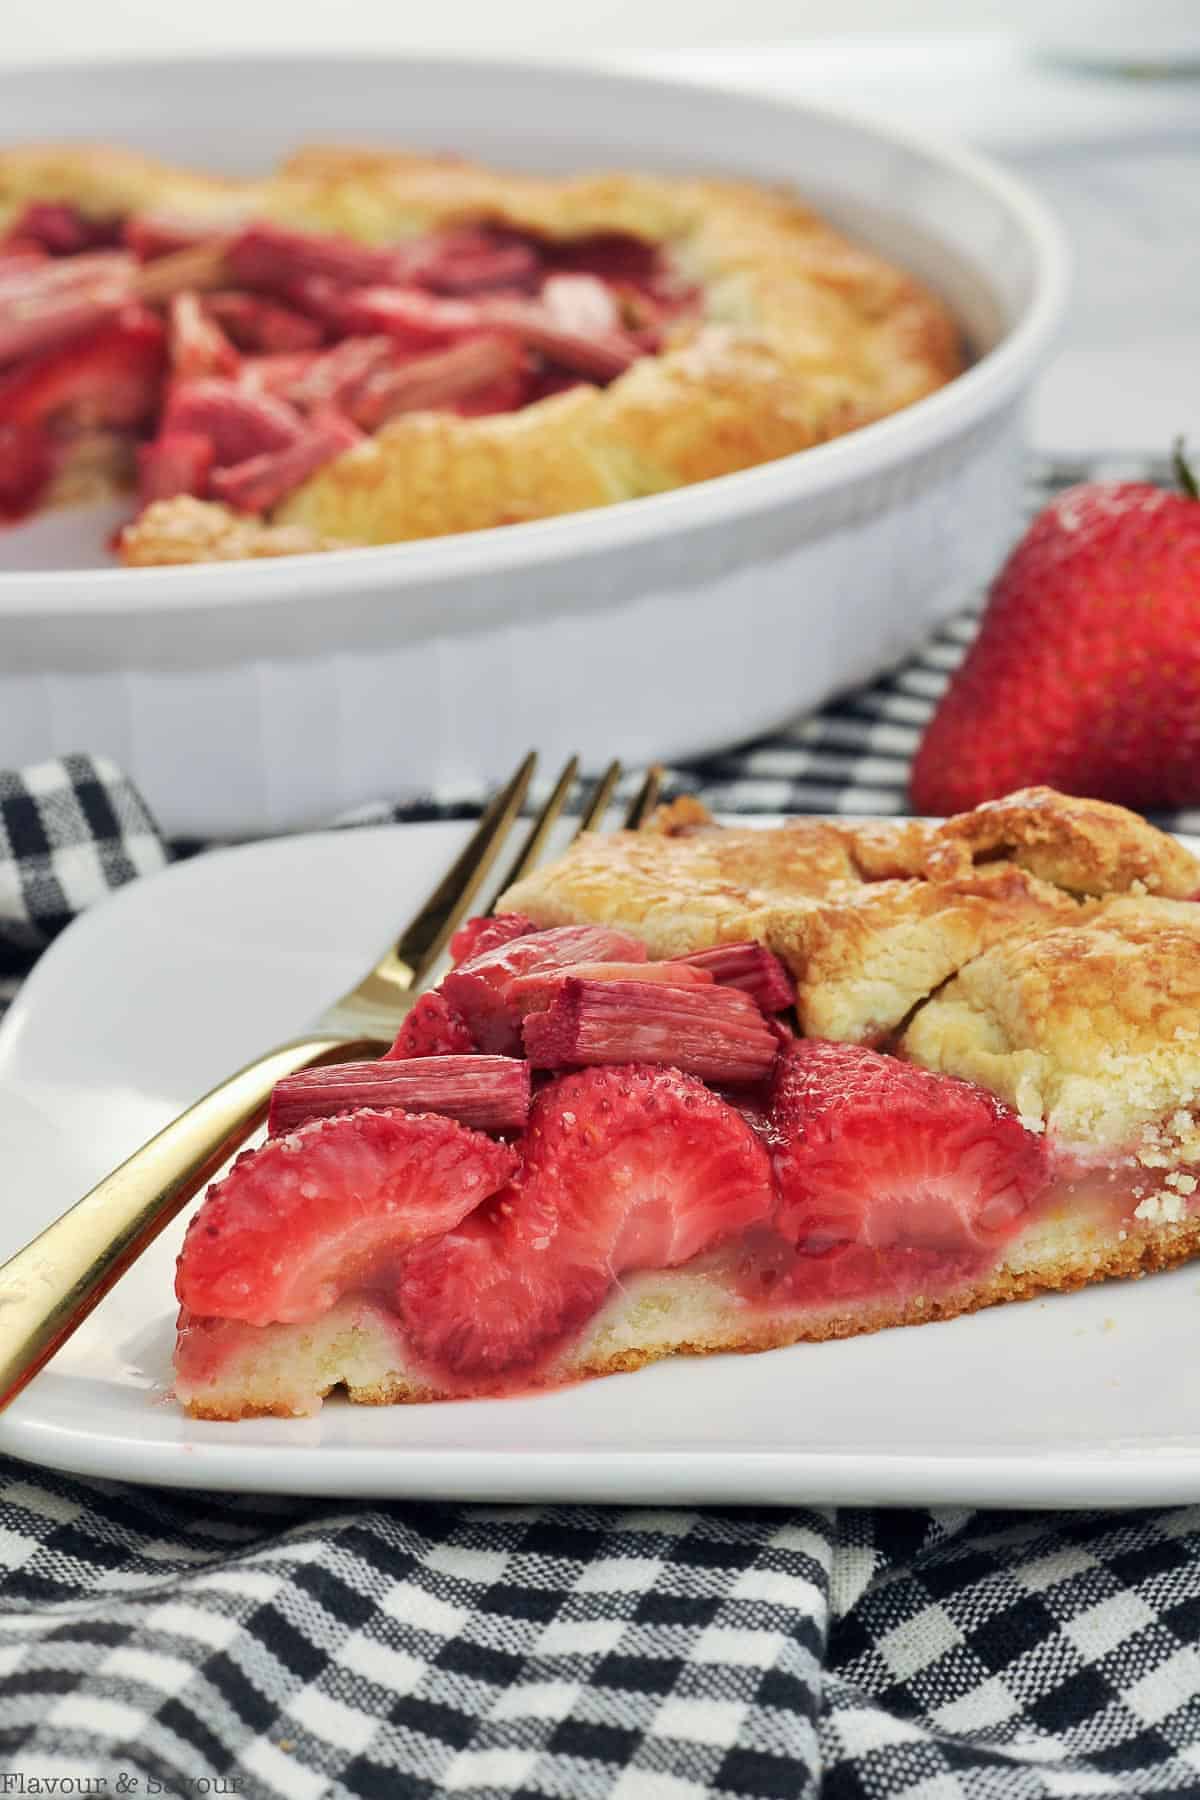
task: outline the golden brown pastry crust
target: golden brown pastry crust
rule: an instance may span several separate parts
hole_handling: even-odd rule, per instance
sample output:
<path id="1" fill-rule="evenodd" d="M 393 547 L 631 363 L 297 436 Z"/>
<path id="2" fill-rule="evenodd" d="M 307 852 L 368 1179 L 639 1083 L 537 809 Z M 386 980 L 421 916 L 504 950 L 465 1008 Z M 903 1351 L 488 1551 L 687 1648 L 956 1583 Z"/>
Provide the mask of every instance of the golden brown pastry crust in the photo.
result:
<path id="1" fill-rule="evenodd" d="M 1126 1148 L 1148 1167 L 1200 1155 L 1200 1136 L 1188 1110 L 1200 1094 L 1200 906 L 1190 902 L 1127 896 L 1105 901 L 1077 922 L 1032 939 L 1017 935 L 970 962 L 914 1016 L 902 1039 L 901 1052 L 928 1067 L 978 1081 L 1013 1105 L 1025 1120 L 1042 1121 L 1058 1142 L 1096 1153 Z"/>
<path id="2" fill-rule="evenodd" d="M 1086 918 L 1096 902 L 1076 897 L 1141 891 L 1194 892 L 1200 889 L 1200 863 L 1179 845 L 1130 812 L 1040 789 L 939 824 L 905 821 L 861 824 L 802 819 L 760 830 L 715 827 L 693 799 L 661 811 L 651 832 L 588 836 L 557 863 L 533 873 L 503 895 L 501 905 L 547 925 L 587 921 L 626 928 L 645 937 L 653 956 L 677 954 L 744 937 L 757 937 L 781 956 L 797 980 L 800 1025 L 807 1034 L 874 1043 L 885 1037 L 956 972 L 1009 937 L 1023 944 Z"/>
<path id="3" fill-rule="evenodd" d="M 664 246 L 706 295 L 703 318 L 678 327 L 661 355 L 643 358 L 607 388 L 581 388 L 514 414 L 464 420 L 452 414 L 409 414 L 322 470 L 278 508 L 276 520 L 328 539 L 375 544 L 482 529 L 653 494 L 774 460 L 886 416 L 942 386 L 964 366 L 959 334 L 945 306 L 911 277 L 846 239 L 793 197 L 751 184 L 612 173 L 562 179 L 501 173 L 452 159 L 319 147 L 303 150 L 265 181 L 238 183 L 174 169 L 110 148 L 51 145 L 0 150 L 0 228 L 30 199 L 66 198 L 95 213 L 151 209 L 234 222 L 250 215 L 384 243 L 408 233 L 469 221 L 491 221 L 561 239 L 619 230 Z M 171 540 L 178 561 L 191 515 L 181 509 L 178 520 L 131 538 L 130 560 L 150 562 L 159 536 Z M 225 537 L 211 528 L 197 534 L 192 560 L 205 560 Z"/>

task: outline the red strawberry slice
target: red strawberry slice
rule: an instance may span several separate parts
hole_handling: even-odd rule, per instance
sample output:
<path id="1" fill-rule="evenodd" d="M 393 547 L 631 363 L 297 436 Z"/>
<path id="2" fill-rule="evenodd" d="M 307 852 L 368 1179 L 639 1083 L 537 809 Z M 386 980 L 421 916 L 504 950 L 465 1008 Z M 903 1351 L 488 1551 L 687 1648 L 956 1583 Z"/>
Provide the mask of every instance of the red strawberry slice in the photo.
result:
<path id="1" fill-rule="evenodd" d="M 646 946 L 628 934 L 597 926 L 564 926 L 522 936 L 479 953 L 449 972 L 440 985 L 446 1000 L 462 1015 L 480 1048 L 493 1053 L 521 1053 L 520 1032 L 521 1009 L 508 991 L 513 978 L 541 971 L 563 969 L 576 962 L 646 962 Z"/>
<path id="2" fill-rule="evenodd" d="M 214 448 L 211 439 L 199 433 L 172 431 L 138 448 L 139 499 L 142 506 L 184 494 L 202 497 L 207 493 L 209 477 L 214 463 Z"/>
<path id="3" fill-rule="evenodd" d="M 422 994 L 415 1003 L 401 1027 L 393 1044 L 381 1060 L 403 1060 L 441 1055 L 470 1055 L 477 1047 L 463 1017 L 449 1005 L 442 994 L 435 991 Z"/>
<path id="4" fill-rule="evenodd" d="M 162 425 L 166 432 L 184 431 L 201 434 L 213 440 L 217 467 L 231 467 L 261 454 L 284 450 L 304 436 L 305 422 L 292 406 L 271 395 L 253 392 L 231 381 L 212 378 L 172 383 Z"/>
<path id="5" fill-rule="evenodd" d="M 449 953 L 452 963 L 457 965 L 479 954 L 540 930 L 533 921 L 520 914 L 508 913 L 491 916 L 483 915 L 470 918 L 462 924 L 450 939 Z"/>
<path id="6" fill-rule="evenodd" d="M 181 379 L 234 375 L 239 367 L 240 359 L 236 350 L 215 320 L 208 315 L 195 292 L 186 290 L 171 296 L 168 305 L 168 352 L 173 374 Z"/>
<path id="7" fill-rule="evenodd" d="M 251 353 L 282 354 L 317 349 L 324 340 L 324 331 L 320 323 L 302 313 L 261 296 L 237 291 L 217 291 L 206 296 L 206 309 L 238 348 Z"/>
<path id="8" fill-rule="evenodd" d="M 40 244 L 53 256 L 64 257 L 119 243 L 121 239 L 121 221 L 110 218 L 90 218 L 73 204 L 56 202 L 31 202 L 9 228 L 14 236 Z"/>
<path id="9" fill-rule="evenodd" d="M 217 468 L 210 479 L 210 488 L 215 497 L 242 512 L 263 513 L 271 509 L 326 464 L 361 442 L 361 435 L 349 421 L 332 412 L 314 420 L 296 441 L 277 451 L 263 453 L 226 468 Z"/>
<path id="10" fill-rule="evenodd" d="M 407 1259 L 398 1284 L 398 1303 L 411 1343 L 425 1363 L 462 1381 L 486 1379 L 535 1363 L 564 1333 L 586 1321 L 624 1272 L 676 1266 L 772 1215 L 775 1199 L 768 1155 L 754 1133 L 738 1113 L 697 1081 L 672 1071 L 630 1066 L 582 1072 L 558 1079 L 536 1098 L 530 1115 L 523 1170 L 510 1189 Z"/>
<path id="11" fill-rule="evenodd" d="M 975 1250 L 1000 1244 L 1012 1234 L 1047 1181 L 1047 1156 L 1043 1138 L 1026 1131 L 1008 1107 L 974 1084 L 927 1071 L 856 1045 L 798 1039 L 779 1057 L 771 1101 L 772 1156 L 780 1192 L 779 1230 L 810 1255 L 851 1243 L 883 1249 Z"/>
<path id="12" fill-rule="evenodd" d="M 1091 483 L 1064 492 L 1038 516 L 995 579 L 977 637 L 951 681 L 918 748 L 910 780 L 915 811 L 952 814 L 1029 785 L 1041 784 L 1142 810 L 1176 809 L 1200 802 L 1200 500 L 1138 482 Z"/>
<path id="13" fill-rule="evenodd" d="M 212 1186 L 189 1227 L 177 1266 L 176 1293 L 182 1305 L 195 1315 L 237 1319 L 256 1325 L 309 1322 L 329 1310 L 346 1290 L 381 1288 L 393 1280 L 400 1257 L 423 1239 L 447 1231 L 507 1181 L 518 1159 L 510 1148 L 443 1116 L 360 1111 L 315 1121 L 239 1157 L 228 1174 Z"/>
<path id="14" fill-rule="evenodd" d="M 52 445 L 41 427 L 0 423 L 0 521 L 13 522 L 23 517 L 36 506 L 53 473 L 54 461 Z"/>
<path id="15" fill-rule="evenodd" d="M 99 428 L 134 428 L 149 420 L 158 403 L 165 357 L 163 325 L 152 313 L 139 306 L 127 306 L 110 322 L 85 337 L 25 361 L 0 378 L 0 423 L 46 427 L 59 434 Z"/>

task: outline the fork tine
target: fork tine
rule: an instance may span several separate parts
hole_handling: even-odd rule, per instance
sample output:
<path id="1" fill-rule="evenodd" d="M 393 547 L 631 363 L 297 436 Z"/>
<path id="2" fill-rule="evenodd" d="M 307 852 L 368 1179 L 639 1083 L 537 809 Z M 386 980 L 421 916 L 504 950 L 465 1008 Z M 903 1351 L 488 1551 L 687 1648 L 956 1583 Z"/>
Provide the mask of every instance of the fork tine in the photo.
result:
<path id="1" fill-rule="evenodd" d="M 564 766 L 550 795 L 533 821 L 514 859 L 495 889 L 490 901 L 483 910 L 488 914 L 493 913 L 500 896 L 524 876 L 537 861 L 549 833 L 559 818 L 569 792 L 578 774 L 579 758 L 573 755 Z"/>
<path id="2" fill-rule="evenodd" d="M 412 970 L 411 987 L 418 988 L 467 911 L 519 813 L 537 762 L 536 751 L 527 755 L 503 789 L 490 802 L 469 841 L 394 947 L 394 957 Z"/>
<path id="3" fill-rule="evenodd" d="M 654 809 L 657 802 L 663 775 L 662 765 L 655 763 L 649 767 L 639 791 L 628 808 L 623 823 L 623 829 L 635 831 L 641 827 Z"/>
<path id="4" fill-rule="evenodd" d="M 576 841 L 587 832 L 595 829 L 607 810 L 613 793 L 622 774 L 622 764 L 615 759 L 608 766 L 597 782 L 589 798 L 572 841 Z"/>

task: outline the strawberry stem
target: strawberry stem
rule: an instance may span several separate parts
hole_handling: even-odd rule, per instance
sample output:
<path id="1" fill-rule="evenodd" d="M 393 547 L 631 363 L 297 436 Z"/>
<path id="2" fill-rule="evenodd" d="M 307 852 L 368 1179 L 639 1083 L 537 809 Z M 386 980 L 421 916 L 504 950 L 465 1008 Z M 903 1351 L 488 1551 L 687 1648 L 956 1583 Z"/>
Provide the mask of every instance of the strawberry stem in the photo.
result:
<path id="1" fill-rule="evenodd" d="M 1192 500 L 1200 500 L 1200 485 L 1185 454 L 1185 438 L 1181 435 L 1175 439 L 1172 449 L 1172 466 L 1175 477 L 1184 494 Z"/>

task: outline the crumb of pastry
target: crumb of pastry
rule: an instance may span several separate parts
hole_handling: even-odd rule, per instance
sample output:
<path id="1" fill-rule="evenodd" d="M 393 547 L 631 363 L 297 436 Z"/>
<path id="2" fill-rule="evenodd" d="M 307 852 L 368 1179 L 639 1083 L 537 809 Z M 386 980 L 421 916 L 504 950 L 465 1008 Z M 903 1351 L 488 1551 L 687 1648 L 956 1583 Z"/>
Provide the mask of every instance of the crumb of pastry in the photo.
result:
<path id="1" fill-rule="evenodd" d="M 322 536 L 302 526 L 267 524 L 255 516 L 238 513 L 219 503 L 201 501 L 188 495 L 154 502 L 120 533 L 118 544 L 121 559 L 127 566 L 151 566 L 288 556 L 350 547 L 345 540 Z"/>

